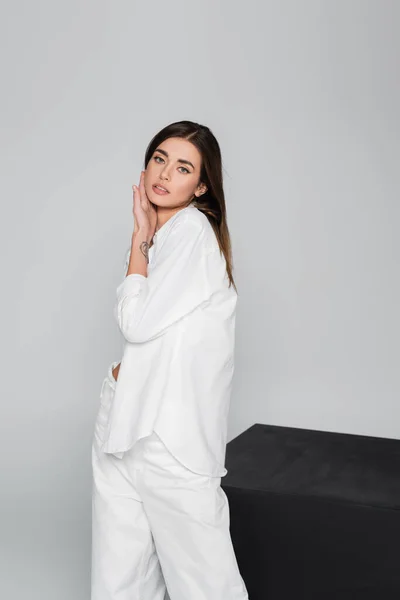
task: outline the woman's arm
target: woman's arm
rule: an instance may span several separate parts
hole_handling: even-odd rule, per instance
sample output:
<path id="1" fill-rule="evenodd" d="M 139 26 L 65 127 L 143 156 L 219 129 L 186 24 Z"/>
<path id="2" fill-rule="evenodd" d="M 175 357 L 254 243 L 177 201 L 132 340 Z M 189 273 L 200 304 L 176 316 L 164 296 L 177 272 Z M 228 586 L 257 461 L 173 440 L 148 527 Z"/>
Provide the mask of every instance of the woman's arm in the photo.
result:
<path id="1" fill-rule="evenodd" d="M 135 218 L 134 227 L 131 244 L 130 255 L 126 276 L 136 273 L 147 277 L 147 266 L 149 261 L 148 252 L 152 243 L 153 231 L 156 221 L 156 211 L 148 204 L 150 204 L 145 193 L 143 173 L 142 171 L 140 181 L 140 188 L 138 193 L 136 186 L 133 187 L 134 195 L 134 199 L 136 193 L 136 211 L 134 206 L 134 214 Z M 113 378 L 117 381 L 121 362 L 112 371 Z M 145 206 L 148 210 L 144 212 L 141 202 L 144 197 Z M 147 212 L 147 214 L 145 219 L 145 212 Z M 139 227 L 142 223 L 142 228 Z"/>
<path id="2" fill-rule="evenodd" d="M 151 239 L 150 235 L 146 232 L 137 231 L 139 232 L 133 233 L 132 237 L 130 257 L 128 265 L 127 276 L 133 274 L 139 274 L 148 277 L 147 267 L 149 260 L 148 255 Z"/>
<path id="3" fill-rule="evenodd" d="M 148 253 L 151 241 L 154 235 L 157 219 L 157 212 L 156 208 L 149 200 L 146 193 L 144 185 L 144 170 L 141 173 L 139 188 L 133 185 L 133 198 L 134 232 L 133 230 L 130 258 L 128 267 L 127 276 L 133 274 L 138 274 L 147 277 L 147 265 L 149 261 Z"/>
<path id="4" fill-rule="evenodd" d="M 182 222 L 176 222 L 163 245 L 162 251 L 148 276 L 136 273 L 128 274 L 117 290 L 117 297 L 114 312 L 121 331 L 126 340 L 132 343 L 138 343 L 148 341 L 162 335 L 172 325 L 182 318 L 209 301 L 211 295 L 223 287 L 226 270 L 225 260 L 221 256 L 217 245 L 212 250 L 208 248 L 204 238 L 205 230 L 200 222 L 193 220 L 187 212 Z"/>

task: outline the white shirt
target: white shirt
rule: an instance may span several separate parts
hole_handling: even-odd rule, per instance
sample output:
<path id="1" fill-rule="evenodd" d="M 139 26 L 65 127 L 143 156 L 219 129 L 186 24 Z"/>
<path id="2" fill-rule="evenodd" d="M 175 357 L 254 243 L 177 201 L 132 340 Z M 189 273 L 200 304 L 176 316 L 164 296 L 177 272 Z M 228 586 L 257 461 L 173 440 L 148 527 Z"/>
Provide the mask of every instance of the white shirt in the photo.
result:
<path id="1" fill-rule="evenodd" d="M 228 415 L 234 367 L 235 322 L 237 295 L 233 285 L 229 287 L 225 258 L 220 251 L 214 231 L 206 216 L 192 204 L 173 215 L 155 234 L 149 252 L 148 277 L 138 274 L 129 274 L 118 287 L 114 314 L 125 341 L 122 359 L 102 451 L 114 454 L 120 458 L 139 439 L 156 431 L 172 454 L 193 472 L 213 476 L 226 476 L 225 459 Z M 129 263 L 130 248 L 125 259 L 125 274 Z"/>

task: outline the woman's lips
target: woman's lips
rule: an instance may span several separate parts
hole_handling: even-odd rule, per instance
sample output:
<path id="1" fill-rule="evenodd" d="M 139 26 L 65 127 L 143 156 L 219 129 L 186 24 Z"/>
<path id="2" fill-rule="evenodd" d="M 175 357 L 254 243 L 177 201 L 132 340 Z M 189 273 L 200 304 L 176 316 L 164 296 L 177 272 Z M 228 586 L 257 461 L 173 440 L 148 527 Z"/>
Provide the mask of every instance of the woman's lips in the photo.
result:
<path id="1" fill-rule="evenodd" d="M 161 195 L 165 195 L 169 193 L 168 191 L 165 191 L 158 188 L 154 185 L 153 184 L 152 188 L 156 194 Z"/>

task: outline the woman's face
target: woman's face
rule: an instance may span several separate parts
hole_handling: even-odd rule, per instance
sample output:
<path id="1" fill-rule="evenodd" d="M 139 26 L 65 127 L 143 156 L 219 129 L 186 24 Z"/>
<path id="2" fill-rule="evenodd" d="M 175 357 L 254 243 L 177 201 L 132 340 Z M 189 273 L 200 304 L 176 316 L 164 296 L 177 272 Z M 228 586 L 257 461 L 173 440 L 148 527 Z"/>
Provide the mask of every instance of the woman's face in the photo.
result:
<path id="1" fill-rule="evenodd" d="M 157 147 L 149 161 L 145 171 L 144 182 L 146 194 L 152 203 L 163 208 L 182 208 L 191 202 L 195 194 L 199 196 L 206 191 L 206 185 L 199 185 L 201 162 L 201 155 L 195 146 L 189 141 L 179 138 L 168 138 Z M 166 189 L 169 193 L 162 195 L 158 194 L 153 187 L 157 185 Z"/>

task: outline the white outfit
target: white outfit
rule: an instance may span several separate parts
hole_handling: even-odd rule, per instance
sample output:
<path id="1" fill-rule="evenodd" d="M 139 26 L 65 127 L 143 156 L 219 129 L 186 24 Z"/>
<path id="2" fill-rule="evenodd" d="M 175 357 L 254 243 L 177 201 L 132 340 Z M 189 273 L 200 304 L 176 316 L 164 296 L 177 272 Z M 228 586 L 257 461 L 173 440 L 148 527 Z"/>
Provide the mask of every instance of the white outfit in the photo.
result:
<path id="1" fill-rule="evenodd" d="M 103 383 L 92 449 L 93 480 L 92 513 L 92 555 L 91 600 L 164 600 L 166 588 L 170 600 L 248 600 L 247 590 L 238 568 L 229 530 L 230 515 L 227 497 L 220 485 L 221 477 L 212 477 L 194 473 L 181 464 L 168 450 L 155 432 L 141 439 L 120 459 L 101 450 L 110 408 L 113 402 L 116 382 L 112 375 L 113 362 Z"/>
<path id="2" fill-rule="evenodd" d="M 103 383 L 93 442 L 92 571 L 92 600 L 163 600 L 166 586 L 171 600 L 248 600 L 247 592 L 237 564 L 230 535 L 228 500 L 220 484 L 227 471 L 224 466 L 228 415 L 233 369 L 236 292 L 228 283 L 225 260 L 221 254 L 214 232 L 206 216 L 191 204 L 174 215 L 155 234 L 149 256 L 148 277 L 137 274 L 128 275 L 118 287 L 115 316 L 125 340 L 123 355 L 117 382 L 112 375 L 113 362 Z M 128 266 L 129 250 L 125 263 L 125 275 Z"/>
<path id="3" fill-rule="evenodd" d="M 139 440 L 155 431 L 178 460 L 196 473 L 214 476 L 226 476 L 225 460 L 228 415 L 234 367 L 235 320 L 237 295 L 233 286 L 229 287 L 225 259 L 220 251 L 214 231 L 205 215 L 192 204 L 174 214 L 155 234 L 149 257 L 148 276 L 133 274 L 126 276 L 117 289 L 117 297 L 114 313 L 125 340 L 123 355 L 103 446 L 103 452 L 115 454 L 119 458 Z M 129 250 L 125 266 L 129 259 Z"/>

